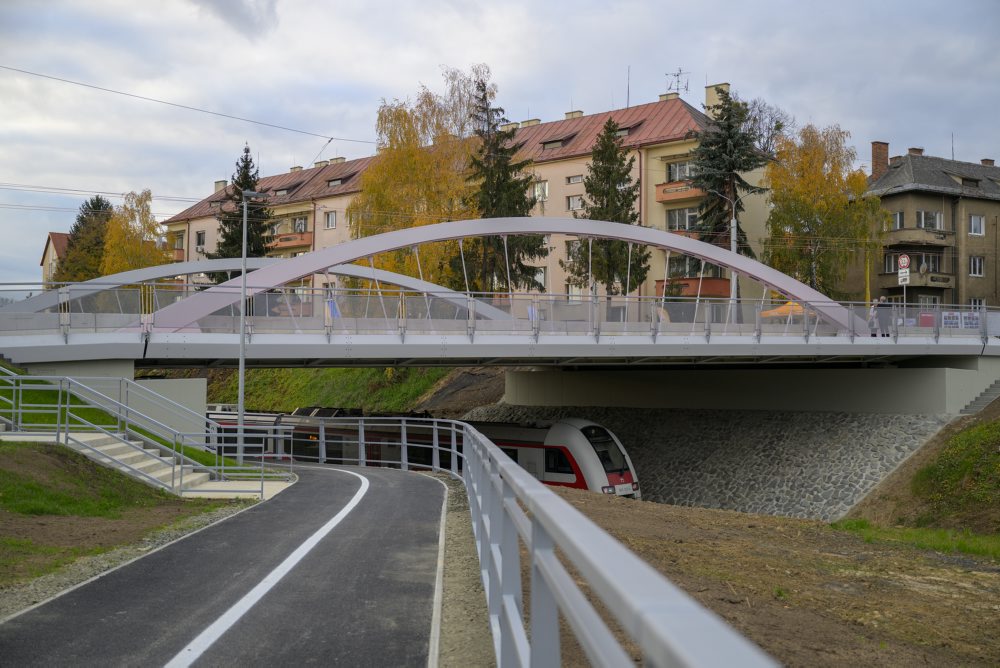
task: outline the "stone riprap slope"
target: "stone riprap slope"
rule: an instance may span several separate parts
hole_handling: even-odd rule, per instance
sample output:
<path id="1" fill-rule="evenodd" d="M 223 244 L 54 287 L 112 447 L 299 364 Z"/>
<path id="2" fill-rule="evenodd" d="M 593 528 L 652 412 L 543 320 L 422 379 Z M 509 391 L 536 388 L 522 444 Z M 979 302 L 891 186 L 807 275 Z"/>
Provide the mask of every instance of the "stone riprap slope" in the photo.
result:
<path id="1" fill-rule="evenodd" d="M 736 510 L 742 512 L 826 520 L 838 519 L 952 418 L 946 415 L 905 415 L 656 409 L 635 409 L 580 407 L 527 407 L 502 404 L 473 410 L 465 417 L 476 420 L 524 422 L 572 417 L 589 419 L 610 428 L 624 444 L 639 475 L 644 500 L 680 505 Z"/>

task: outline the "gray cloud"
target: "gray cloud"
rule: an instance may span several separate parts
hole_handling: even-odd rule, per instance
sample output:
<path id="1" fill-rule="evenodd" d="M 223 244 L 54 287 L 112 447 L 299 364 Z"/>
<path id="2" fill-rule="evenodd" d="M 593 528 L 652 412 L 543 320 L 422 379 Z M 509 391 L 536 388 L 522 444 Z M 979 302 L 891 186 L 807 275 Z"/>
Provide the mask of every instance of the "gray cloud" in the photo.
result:
<path id="1" fill-rule="evenodd" d="M 263 33 L 267 33 L 276 29 L 278 20 L 277 6 L 278 0 L 189 0 L 194 4 L 211 13 L 247 37 L 251 39 Z"/>

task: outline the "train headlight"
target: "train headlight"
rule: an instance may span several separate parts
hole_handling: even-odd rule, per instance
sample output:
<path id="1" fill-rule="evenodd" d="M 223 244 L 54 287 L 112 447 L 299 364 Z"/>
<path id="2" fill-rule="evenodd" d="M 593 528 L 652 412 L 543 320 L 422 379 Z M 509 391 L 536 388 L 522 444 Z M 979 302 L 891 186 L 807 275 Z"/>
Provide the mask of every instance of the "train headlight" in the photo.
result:
<path id="1" fill-rule="evenodd" d="M 615 487 L 613 486 L 605 486 L 601 488 L 601 492 L 605 494 L 615 494 Z"/>
<path id="2" fill-rule="evenodd" d="M 639 489 L 639 484 L 638 482 L 634 482 L 633 481 L 632 486 L 633 491 L 638 491 Z"/>

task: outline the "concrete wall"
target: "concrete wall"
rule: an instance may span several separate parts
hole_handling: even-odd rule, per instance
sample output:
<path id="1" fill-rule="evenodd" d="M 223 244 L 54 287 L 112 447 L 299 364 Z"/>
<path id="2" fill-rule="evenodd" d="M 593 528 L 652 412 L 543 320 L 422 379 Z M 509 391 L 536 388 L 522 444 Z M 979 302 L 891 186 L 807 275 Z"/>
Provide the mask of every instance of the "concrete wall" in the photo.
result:
<path id="1" fill-rule="evenodd" d="M 1000 361 L 989 358 L 969 358 L 951 367 L 835 369 L 717 369 L 634 371 L 567 371 L 543 369 L 507 372 L 504 403 L 527 406 L 601 406 L 612 407 L 810 411 L 835 411 L 859 413 L 924 414 L 956 414 L 1000 376 Z"/>
<path id="2" fill-rule="evenodd" d="M 207 409 L 207 378 L 191 378 L 189 379 L 150 379 L 138 380 L 139 384 L 194 412 L 201 418 L 205 416 Z M 143 400 L 137 400 L 130 397 L 129 406 L 154 419 L 184 433 L 204 432 L 204 422 L 200 419 L 184 419 L 177 414 Z"/>
<path id="3" fill-rule="evenodd" d="M 96 377 L 134 378 L 134 362 L 130 360 L 92 360 L 88 361 L 71 361 L 32 363 L 23 365 L 30 375 L 41 376 L 65 376 L 77 378 Z"/>

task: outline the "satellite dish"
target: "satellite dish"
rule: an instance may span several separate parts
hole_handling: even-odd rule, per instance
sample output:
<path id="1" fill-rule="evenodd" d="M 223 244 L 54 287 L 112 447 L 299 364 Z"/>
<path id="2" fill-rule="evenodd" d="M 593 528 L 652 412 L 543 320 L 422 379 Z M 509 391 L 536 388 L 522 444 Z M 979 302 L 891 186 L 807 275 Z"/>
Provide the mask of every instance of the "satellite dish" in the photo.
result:
<path id="1" fill-rule="evenodd" d="M 919 273 L 923 275 L 927 273 L 928 271 L 928 266 L 925 262 L 920 265 L 919 269 Z"/>

